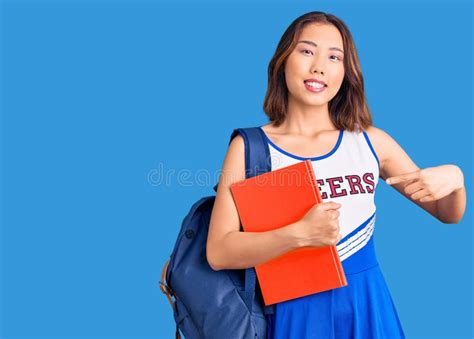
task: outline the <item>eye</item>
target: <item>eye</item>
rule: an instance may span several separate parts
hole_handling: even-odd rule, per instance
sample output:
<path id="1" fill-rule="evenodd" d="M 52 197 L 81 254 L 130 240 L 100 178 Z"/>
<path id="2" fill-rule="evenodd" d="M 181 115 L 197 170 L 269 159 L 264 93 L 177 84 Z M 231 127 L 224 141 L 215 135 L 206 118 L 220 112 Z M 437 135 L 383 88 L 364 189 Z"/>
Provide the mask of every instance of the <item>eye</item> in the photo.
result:
<path id="1" fill-rule="evenodd" d="M 304 49 L 300 51 L 304 53 L 303 54 L 309 55 L 313 55 L 313 52 L 312 51 L 307 49 Z M 338 60 L 340 61 L 343 59 L 335 55 L 330 56 L 333 57 L 334 57 Z M 305 53 L 305 52 L 309 52 L 310 54 Z"/>

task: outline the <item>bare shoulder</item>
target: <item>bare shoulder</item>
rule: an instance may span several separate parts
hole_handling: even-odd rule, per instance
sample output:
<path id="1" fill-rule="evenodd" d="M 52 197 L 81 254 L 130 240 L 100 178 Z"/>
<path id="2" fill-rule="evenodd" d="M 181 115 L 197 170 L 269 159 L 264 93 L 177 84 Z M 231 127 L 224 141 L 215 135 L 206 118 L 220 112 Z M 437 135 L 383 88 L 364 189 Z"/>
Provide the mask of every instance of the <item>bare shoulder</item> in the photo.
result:
<path id="1" fill-rule="evenodd" d="M 222 185 L 226 187 L 237 181 L 245 179 L 245 146 L 243 137 L 239 134 L 237 134 L 230 143 L 225 157 L 221 175 Z"/>
<path id="2" fill-rule="evenodd" d="M 402 147 L 390 134 L 380 128 L 374 126 L 370 126 L 365 130 L 380 161 L 380 177 L 385 180 L 386 178 L 418 170 L 419 168 Z"/>
<path id="3" fill-rule="evenodd" d="M 365 130 L 378 157 L 380 162 L 380 175 L 383 179 L 387 178 L 385 171 L 387 163 L 390 161 L 390 155 L 395 153 L 393 152 L 400 149 L 399 144 L 385 131 L 383 129 L 373 126 L 369 126 Z"/>
<path id="4" fill-rule="evenodd" d="M 364 130 L 366 131 L 366 132 L 377 155 L 378 156 L 381 163 L 385 160 L 384 152 L 384 148 L 382 146 L 386 140 L 389 136 L 386 132 L 379 128 L 374 126 L 370 126 Z"/>
<path id="5" fill-rule="evenodd" d="M 278 139 L 282 134 L 278 129 L 279 128 L 275 128 L 271 122 L 265 125 L 261 126 L 261 128 L 265 133 L 265 134 Z"/>

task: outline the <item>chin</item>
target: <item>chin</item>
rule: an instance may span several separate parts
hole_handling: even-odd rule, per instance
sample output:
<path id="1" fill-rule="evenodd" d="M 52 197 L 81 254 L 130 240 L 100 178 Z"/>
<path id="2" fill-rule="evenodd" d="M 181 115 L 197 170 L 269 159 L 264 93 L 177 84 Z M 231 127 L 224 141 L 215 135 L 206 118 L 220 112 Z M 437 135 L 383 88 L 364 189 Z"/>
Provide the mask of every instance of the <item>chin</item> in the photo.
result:
<path id="1" fill-rule="evenodd" d="M 309 98 L 305 98 L 305 100 L 304 100 L 307 104 L 314 105 L 322 105 L 327 104 L 330 100 L 326 95 L 322 96 L 322 95 L 318 96 L 314 96 Z"/>

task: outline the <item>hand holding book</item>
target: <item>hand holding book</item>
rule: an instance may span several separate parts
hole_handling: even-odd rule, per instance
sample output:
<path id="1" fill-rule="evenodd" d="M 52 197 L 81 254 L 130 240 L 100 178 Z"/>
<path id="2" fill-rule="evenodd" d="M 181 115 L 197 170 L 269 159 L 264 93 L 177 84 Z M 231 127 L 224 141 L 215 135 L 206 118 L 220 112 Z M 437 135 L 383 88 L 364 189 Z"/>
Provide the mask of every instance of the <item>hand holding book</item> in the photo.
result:
<path id="1" fill-rule="evenodd" d="M 340 212 L 336 210 L 341 207 L 341 204 L 330 201 L 315 204 L 295 225 L 295 233 L 300 241 L 300 246 L 303 247 L 309 246 L 318 247 L 330 246 L 338 243 L 342 236 L 339 232 L 340 230 L 338 216 L 339 218 Z"/>

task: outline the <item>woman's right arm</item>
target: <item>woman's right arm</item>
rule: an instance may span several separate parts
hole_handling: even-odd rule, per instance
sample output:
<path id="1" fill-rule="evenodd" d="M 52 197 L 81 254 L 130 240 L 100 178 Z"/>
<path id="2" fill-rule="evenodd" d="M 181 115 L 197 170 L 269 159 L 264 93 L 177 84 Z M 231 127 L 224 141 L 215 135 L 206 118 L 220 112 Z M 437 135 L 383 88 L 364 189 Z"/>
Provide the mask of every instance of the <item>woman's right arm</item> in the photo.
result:
<path id="1" fill-rule="evenodd" d="M 255 266 L 293 249 L 300 247 L 301 242 L 296 234 L 294 224 L 266 232 L 240 232 L 240 220 L 230 188 L 231 184 L 245 179 L 245 155 L 244 142 L 241 135 L 236 135 L 229 145 L 220 176 L 214 204 L 210 220 L 206 250 L 208 263 L 214 270 L 227 269 L 241 269 Z"/>

